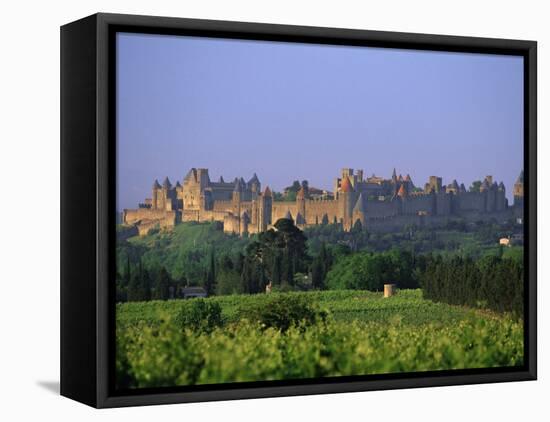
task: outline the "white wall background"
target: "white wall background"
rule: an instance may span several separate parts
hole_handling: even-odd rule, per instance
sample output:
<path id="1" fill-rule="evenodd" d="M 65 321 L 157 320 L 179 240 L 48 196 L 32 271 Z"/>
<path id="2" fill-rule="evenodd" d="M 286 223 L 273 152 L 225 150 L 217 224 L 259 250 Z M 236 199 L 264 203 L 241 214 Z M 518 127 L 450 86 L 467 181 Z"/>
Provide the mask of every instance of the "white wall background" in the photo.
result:
<path id="1" fill-rule="evenodd" d="M 98 11 L 228 20 L 490 37 L 530 39 L 539 41 L 539 181 L 550 180 L 549 116 L 550 32 L 545 1 L 463 0 L 452 3 L 439 0 L 364 1 L 234 0 L 169 1 L 165 0 L 25 1 L 3 2 L 0 44 L 0 128 L 0 178 L 2 182 L 0 206 L 0 418 L 5 421 L 28 420 L 63 420 L 80 421 L 98 418 L 105 420 L 209 420 L 318 421 L 375 420 L 452 421 L 495 420 L 500 421 L 547 420 L 550 415 L 548 369 L 549 316 L 547 287 L 550 231 L 546 219 L 550 203 L 542 182 L 539 201 L 539 381 L 531 382 L 255 400 L 95 411 L 56 394 L 59 367 L 59 26 Z"/>

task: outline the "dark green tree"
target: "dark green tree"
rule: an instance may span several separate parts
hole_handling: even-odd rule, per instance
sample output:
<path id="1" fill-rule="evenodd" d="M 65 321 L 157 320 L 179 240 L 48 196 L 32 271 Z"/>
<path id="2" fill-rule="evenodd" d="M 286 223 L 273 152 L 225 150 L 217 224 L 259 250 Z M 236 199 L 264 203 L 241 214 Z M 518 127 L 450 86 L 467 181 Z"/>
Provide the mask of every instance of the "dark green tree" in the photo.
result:
<path id="1" fill-rule="evenodd" d="M 324 286 L 324 282 L 323 265 L 319 257 L 318 257 L 313 260 L 311 271 L 312 283 L 313 288 L 318 289 L 322 289 Z"/>
<path id="2" fill-rule="evenodd" d="M 480 192 L 480 188 L 482 184 L 483 183 L 479 180 L 472 182 L 472 184 L 469 188 L 469 191 L 472 192 Z"/>
<path id="3" fill-rule="evenodd" d="M 140 276 L 139 293 L 141 300 L 147 301 L 151 300 L 151 281 L 150 276 L 147 270 L 142 268 Z"/>
<path id="4" fill-rule="evenodd" d="M 157 274 L 155 281 L 155 291 L 154 298 L 158 300 L 168 300 L 170 297 L 170 290 L 171 280 L 170 276 L 164 266 L 160 270 Z"/>
<path id="5" fill-rule="evenodd" d="M 281 255 L 280 253 L 276 253 L 273 259 L 273 261 L 271 273 L 271 280 L 274 285 L 280 285 L 281 281 L 282 273 L 282 262 Z"/>
<path id="6" fill-rule="evenodd" d="M 133 301 L 131 302 L 139 301 L 143 300 L 141 296 L 140 289 L 140 279 L 138 274 L 134 274 L 131 278 L 130 282 L 129 283 L 127 293 L 127 297 L 128 301 Z"/>

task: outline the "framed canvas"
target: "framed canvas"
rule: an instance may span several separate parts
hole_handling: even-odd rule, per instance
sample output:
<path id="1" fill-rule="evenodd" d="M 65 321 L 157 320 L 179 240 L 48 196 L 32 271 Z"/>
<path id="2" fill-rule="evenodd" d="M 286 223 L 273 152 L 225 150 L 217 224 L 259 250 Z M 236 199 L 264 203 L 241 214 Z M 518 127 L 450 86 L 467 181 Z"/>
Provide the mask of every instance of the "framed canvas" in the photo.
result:
<path id="1" fill-rule="evenodd" d="M 526 41 L 108 14 L 97 14 L 61 27 L 61 394 L 95 407 L 109 407 L 529 380 L 536 380 L 536 42 Z"/>

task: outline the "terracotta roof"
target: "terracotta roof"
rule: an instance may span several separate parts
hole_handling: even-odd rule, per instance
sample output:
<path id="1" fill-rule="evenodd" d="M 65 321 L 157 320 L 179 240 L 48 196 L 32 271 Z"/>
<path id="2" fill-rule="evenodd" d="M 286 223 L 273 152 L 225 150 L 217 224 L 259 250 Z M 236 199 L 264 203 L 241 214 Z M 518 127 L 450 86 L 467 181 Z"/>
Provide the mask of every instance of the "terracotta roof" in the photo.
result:
<path id="1" fill-rule="evenodd" d="M 397 195 L 401 197 L 403 197 L 407 195 L 406 189 L 404 184 L 402 184 L 399 189 Z"/>
<path id="2" fill-rule="evenodd" d="M 350 179 L 349 181 L 349 177 L 346 176 L 342 181 L 341 184 L 341 192 L 349 192 L 353 191 L 353 188 Z"/>

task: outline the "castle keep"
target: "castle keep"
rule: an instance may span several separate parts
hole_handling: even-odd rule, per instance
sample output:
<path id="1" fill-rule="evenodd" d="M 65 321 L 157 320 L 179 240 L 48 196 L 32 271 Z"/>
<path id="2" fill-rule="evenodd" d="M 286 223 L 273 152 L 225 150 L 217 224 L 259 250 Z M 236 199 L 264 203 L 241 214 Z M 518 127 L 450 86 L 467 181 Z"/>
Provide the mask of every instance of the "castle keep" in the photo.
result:
<path id="1" fill-rule="evenodd" d="M 242 177 L 226 183 L 222 177 L 216 182 L 211 181 L 207 169 L 191 168 L 180 185 L 179 180 L 174 186 L 166 177 L 162 185 L 157 181 L 153 183 L 151 198 L 147 198 L 137 209 L 124 209 L 123 214 L 123 224 L 136 226 L 140 235 L 146 234 L 155 227 L 170 228 L 183 221 L 209 222 L 216 221 L 223 223 L 224 232 L 242 235 L 267 231 L 279 218 L 292 218 L 300 228 L 322 224 L 341 224 L 342 228 L 348 231 L 357 226 L 375 231 L 398 230 L 408 224 L 429 225 L 443 224 L 452 218 L 462 218 L 468 221 L 495 219 L 502 221 L 511 218 L 523 216 L 523 171 L 513 187 L 514 203 L 511 207 L 506 198 L 504 184 L 493 181 L 492 176 L 487 176 L 476 191 L 468 191 L 465 186 L 454 180 L 448 185 L 443 185 L 441 177 L 431 176 L 423 188 L 416 187 L 410 176 L 397 175 L 395 169 L 390 179 L 374 176 L 364 178 L 362 170 L 342 169 L 341 176 L 334 180 L 334 192 L 323 195 L 312 195 L 307 185 L 303 185 L 297 193 L 295 201 L 275 201 L 269 186 L 262 190 L 261 182 L 255 173 L 247 182 Z"/>

